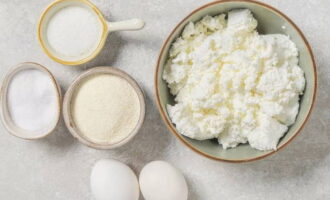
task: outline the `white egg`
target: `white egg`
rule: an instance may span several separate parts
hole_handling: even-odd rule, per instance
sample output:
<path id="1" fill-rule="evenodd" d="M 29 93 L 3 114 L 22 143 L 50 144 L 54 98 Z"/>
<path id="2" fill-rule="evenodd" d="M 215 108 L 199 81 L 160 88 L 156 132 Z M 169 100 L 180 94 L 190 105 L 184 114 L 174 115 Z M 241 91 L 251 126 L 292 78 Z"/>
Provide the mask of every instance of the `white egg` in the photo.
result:
<path id="1" fill-rule="evenodd" d="M 179 170 L 174 167 L 170 164 L 166 162 L 162 161 L 154 161 L 147 164 L 142 170 L 139 177 L 140 188 L 145 200 L 187 200 L 188 196 L 188 190 L 186 182 L 184 177 Z"/>
<path id="2" fill-rule="evenodd" d="M 126 165 L 118 161 L 115 160 L 105 159 L 97 161 L 92 170 L 90 179 L 91 189 L 94 196 L 96 200 L 139 200 L 139 187 L 137 178 L 133 171 Z"/>

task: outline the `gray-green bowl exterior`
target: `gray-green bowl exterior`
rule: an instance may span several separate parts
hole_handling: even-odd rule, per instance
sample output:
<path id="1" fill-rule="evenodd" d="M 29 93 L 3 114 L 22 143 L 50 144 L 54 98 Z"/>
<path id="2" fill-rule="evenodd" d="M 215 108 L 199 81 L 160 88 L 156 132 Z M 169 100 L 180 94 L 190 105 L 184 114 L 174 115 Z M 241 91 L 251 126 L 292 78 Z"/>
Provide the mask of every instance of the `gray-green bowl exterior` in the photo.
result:
<path id="1" fill-rule="evenodd" d="M 288 131 L 278 144 L 278 149 L 280 149 L 290 142 L 300 131 L 306 122 L 311 112 L 315 100 L 317 83 L 317 79 L 316 68 L 312 51 L 306 39 L 296 25 L 287 17 L 279 11 L 263 3 L 253 1 L 239 0 L 225 0 L 210 3 L 194 11 L 178 24 L 169 36 L 165 42 L 160 53 L 155 74 L 155 90 L 158 107 L 164 121 L 172 133 L 180 139 L 185 144 L 193 150 L 209 158 L 217 160 L 233 162 L 239 162 L 256 160 L 270 155 L 277 151 L 260 151 L 252 148 L 247 144 L 240 145 L 235 148 L 224 150 L 216 141 L 212 140 L 199 141 L 191 139 L 181 135 L 175 128 L 175 124 L 172 124 L 166 109 L 166 105 L 174 103 L 173 97 L 170 93 L 166 83 L 162 78 L 164 64 L 167 59 L 169 49 L 174 41 L 181 33 L 185 25 L 190 21 L 197 21 L 206 15 L 216 15 L 222 13 L 226 13 L 232 9 L 246 8 L 251 10 L 258 23 L 257 29 L 260 34 L 268 34 L 277 33 L 289 35 L 291 39 L 296 44 L 299 51 L 299 64 L 305 73 L 306 83 L 306 87 L 303 95 L 300 101 L 300 109 L 295 123 L 289 127 Z"/>

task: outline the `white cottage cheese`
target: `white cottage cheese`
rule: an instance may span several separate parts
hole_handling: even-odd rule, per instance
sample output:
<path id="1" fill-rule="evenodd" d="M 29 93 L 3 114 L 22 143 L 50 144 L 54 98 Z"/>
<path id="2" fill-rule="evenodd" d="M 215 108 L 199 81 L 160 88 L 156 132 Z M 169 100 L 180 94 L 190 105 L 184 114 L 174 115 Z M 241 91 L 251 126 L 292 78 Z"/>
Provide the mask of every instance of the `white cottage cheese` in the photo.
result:
<path id="1" fill-rule="evenodd" d="M 163 77 L 167 82 L 171 92 L 175 97 L 176 104 L 167 106 L 168 112 L 178 131 L 185 136 L 199 140 L 217 138 L 224 149 L 235 147 L 239 144 L 248 142 L 254 148 L 261 150 L 268 150 L 275 149 L 279 140 L 287 130 L 289 125 L 294 123 L 299 107 L 299 95 L 303 93 L 305 85 L 304 73 L 298 65 L 298 51 L 295 45 L 287 36 L 279 34 L 259 35 L 256 30 L 257 22 L 248 9 L 229 11 L 227 21 L 224 14 L 213 17 L 207 16 L 195 23 L 188 23 L 179 38 L 174 42 L 170 50 L 169 58 L 166 64 Z"/>

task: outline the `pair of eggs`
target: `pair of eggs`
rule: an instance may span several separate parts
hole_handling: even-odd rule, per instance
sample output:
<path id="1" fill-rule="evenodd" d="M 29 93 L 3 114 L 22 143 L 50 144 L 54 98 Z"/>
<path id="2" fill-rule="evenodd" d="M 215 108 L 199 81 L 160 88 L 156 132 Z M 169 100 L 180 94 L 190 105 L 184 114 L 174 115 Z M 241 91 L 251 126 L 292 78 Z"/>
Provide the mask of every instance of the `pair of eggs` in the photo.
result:
<path id="1" fill-rule="evenodd" d="M 145 200 L 187 200 L 188 196 L 188 190 L 186 182 L 182 174 L 177 169 L 167 162 L 161 161 L 154 161 L 147 164 L 140 172 L 139 182 L 134 172 L 126 165 L 116 160 L 102 159 L 97 162 L 94 166 L 91 173 L 91 189 L 94 196 L 97 200 L 138 200 L 140 195 L 140 189 Z"/>

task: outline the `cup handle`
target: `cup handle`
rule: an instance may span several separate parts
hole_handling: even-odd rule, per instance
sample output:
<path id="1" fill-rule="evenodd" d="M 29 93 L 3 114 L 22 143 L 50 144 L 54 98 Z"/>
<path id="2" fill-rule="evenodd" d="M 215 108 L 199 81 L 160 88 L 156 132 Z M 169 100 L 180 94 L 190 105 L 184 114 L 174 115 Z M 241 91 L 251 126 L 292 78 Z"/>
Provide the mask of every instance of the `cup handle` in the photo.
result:
<path id="1" fill-rule="evenodd" d="M 137 19 L 136 18 L 132 19 L 123 21 L 115 22 L 107 22 L 108 28 L 108 32 L 121 31 L 126 31 L 139 30 L 143 28 L 145 24 L 141 19 Z"/>

